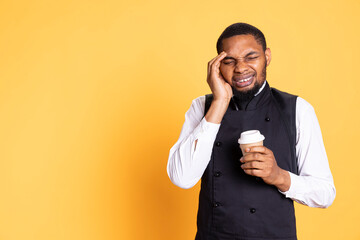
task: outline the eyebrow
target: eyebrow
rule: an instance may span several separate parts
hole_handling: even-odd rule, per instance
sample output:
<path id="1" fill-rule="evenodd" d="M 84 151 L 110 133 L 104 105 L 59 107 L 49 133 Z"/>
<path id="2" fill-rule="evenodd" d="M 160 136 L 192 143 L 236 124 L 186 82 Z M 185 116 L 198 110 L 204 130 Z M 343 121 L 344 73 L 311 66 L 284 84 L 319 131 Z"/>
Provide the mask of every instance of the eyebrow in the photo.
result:
<path id="1" fill-rule="evenodd" d="M 223 59 L 224 60 L 237 60 L 233 57 L 230 57 L 228 56 Z"/>
<path id="2" fill-rule="evenodd" d="M 248 53 L 245 55 L 245 58 L 251 55 L 258 54 L 259 54 L 259 53 L 255 51 L 252 51 Z M 236 60 L 236 58 L 230 56 L 226 56 L 223 60 Z"/>
<path id="3" fill-rule="evenodd" d="M 254 51 L 249 52 L 248 54 L 247 53 L 245 57 L 249 56 L 249 55 L 258 54 L 258 52 Z"/>

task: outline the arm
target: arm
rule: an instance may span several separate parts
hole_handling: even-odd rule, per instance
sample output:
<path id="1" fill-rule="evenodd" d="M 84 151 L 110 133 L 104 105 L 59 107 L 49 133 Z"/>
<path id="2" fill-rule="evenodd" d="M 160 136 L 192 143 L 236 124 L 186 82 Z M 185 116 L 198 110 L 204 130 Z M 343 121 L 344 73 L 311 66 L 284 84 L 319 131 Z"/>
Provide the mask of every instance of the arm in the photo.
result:
<path id="1" fill-rule="evenodd" d="M 185 115 L 185 121 L 179 139 L 171 149 L 170 152 L 167 167 L 167 172 L 170 179 L 175 185 L 185 189 L 193 187 L 200 179 L 210 160 L 212 149 L 220 124 L 216 124 L 208 122 L 203 118 L 204 114 L 205 97 L 203 96 L 194 100 L 190 108 Z"/>
<path id="2" fill-rule="evenodd" d="M 297 139 L 296 150 L 298 160 L 299 176 L 290 173 L 291 183 L 290 189 L 284 193 L 286 197 L 288 197 L 299 203 L 312 207 L 326 208 L 330 206 L 334 200 L 336 192 L 325 149 L 319 124 L 314 110 L 312 106 L 302 98 L 298 97 L 297 101 L 296 112 Z"/>
<path id="3" fill-rule="evenodd" d="M 247 155 L 242 157 L 240 160 L 245 173 L 262 178 L 265 183 L 276 186 L 281 193 L 299 203 L 312 207 L 326 208 L 332 204 L 336 193 L 325 150 L 322 138 L 320 127 L 315 114 L 314 110 L 311 105 L 298 96 L 296 108 L 296 128 L 297 132 L 296 153 L 298 162 L 299 176 L 284 170 L 279 167 L 271 150 L 263 146 L 246 149 Z"/>
<path id="4" fill-rule="evenodd" d="M 203 97 L 194 100 L 189 110 L 185 116 L 185 121 L 179 139 L 175 145 L 171 148 L 167 168 L 168 175 L 174 184 L 182 188 L 190 188 L 198 182 L 205 170 L 210 160 L 213 145 L 223 117 L 227 109 L 230 100 L 232 96 L 232 90 L 230 85 L 222 78 L 220 71 L 220 62 L 227 55 L 224 51 L 208 63 L 208 70 L 207 81 L 213 94 L 214 99 L 205 117 L 203 118 L 204 114 L 205 98 Z"/>
<path id="5" fill-rule="evenodd" d="M 228 107 L 230 100 L 233 95 L 232 89 L 229 83 L 225 81 L 220 72 L 220 66 L 221 60 L 225 58 L 227 54 L 224 51 L 208 63 L 208 71 L 207 82 L 213 94 L 213 100 L 209 109 L 205 116 L 206 120 L 212 123 L 217 123 L 217 124 L 221 123 L 223 117 Z"/>

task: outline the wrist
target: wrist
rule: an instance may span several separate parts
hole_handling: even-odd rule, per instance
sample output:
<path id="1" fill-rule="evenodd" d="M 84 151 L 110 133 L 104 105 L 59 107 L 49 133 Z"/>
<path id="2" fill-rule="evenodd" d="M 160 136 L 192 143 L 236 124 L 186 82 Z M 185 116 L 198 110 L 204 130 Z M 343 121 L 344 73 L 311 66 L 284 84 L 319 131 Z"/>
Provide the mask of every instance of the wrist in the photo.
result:
<path id="1" fill-rule="evenodd" d="M 205 116 L 206 121 L 209 122 L 213 123 L 220 124 L 225 113 L 228 107 L 229 103 L 230 100 L 222 99 L 214 99 L 212 102 L 210 107 L 208 111 Z"/>
<path id="2" fill-rule="evenodd" d="M 275 184 L 274 184 L 280 191 L 285 192 L 289 190 L 291 183 L 290 175 L 289 172 L 280 168 L 280 173 L 279 173 Z"/>
<path id="3" fill-rule="evenodd" d="M 214 98 L 211 105 L 214 105 L 214 107 L 221 108 L 226 108 L 226 110 L 228 106 L 231 99 L 231 97 L 229 98 L 223 97 L 225 98 Z"/>
<path id="4" fill-rule="evenodd" d="M 232 98 L 232 94 L 230 95 L 229 93 L 225 94 L 221 94 L 221 95 L 213 93 L 213 101 L 218 102 L 228 103 L 231 99 Z"/>

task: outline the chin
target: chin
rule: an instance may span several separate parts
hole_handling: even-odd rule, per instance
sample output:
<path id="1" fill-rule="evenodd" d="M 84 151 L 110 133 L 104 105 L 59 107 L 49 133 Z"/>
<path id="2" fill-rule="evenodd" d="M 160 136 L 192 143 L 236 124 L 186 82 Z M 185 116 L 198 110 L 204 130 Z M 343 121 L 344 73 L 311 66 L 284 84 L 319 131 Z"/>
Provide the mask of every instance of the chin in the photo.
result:
<path id="1" fill-rule="evenodd" d="M 255 85 L 254 82 L 250 85 L 245 87 L 240 88 L 234 87 L 237 91 L 242 92 L 247 92 L 253 89 Z"/>

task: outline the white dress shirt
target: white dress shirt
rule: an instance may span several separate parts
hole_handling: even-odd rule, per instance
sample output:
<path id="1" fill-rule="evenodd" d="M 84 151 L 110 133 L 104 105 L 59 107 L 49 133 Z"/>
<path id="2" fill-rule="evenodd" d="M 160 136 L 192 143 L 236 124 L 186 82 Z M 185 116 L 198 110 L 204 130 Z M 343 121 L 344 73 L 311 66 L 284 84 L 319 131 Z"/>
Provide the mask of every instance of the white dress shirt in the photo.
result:
<path id="1" fill-rule="evenodd" d="M 320 128 L 314 109 L 308 102 L 297 96 L 296 107 L 296 152 L 299 175 L 289 172 L 291 181 L 290 190 L 281 193 L 299 203 L 312 207 L 326 208 L 331 205 L 334 200 L 336 193 L 331 172 L 329 166 Z M 193 187 L 201 178 L 210 160 L 215 139 L 221 124 L 208 123 L 204 117 L 205 97 L 204 95 L 193 100 L 190 108 L 185 115 L 185 121 L 179 139 L 171 149 L 168 160 L 167 171 L 171 181 L 176 185 L 185 189 Z M 259 91 L 263 90 L 264 84 Z"/>

